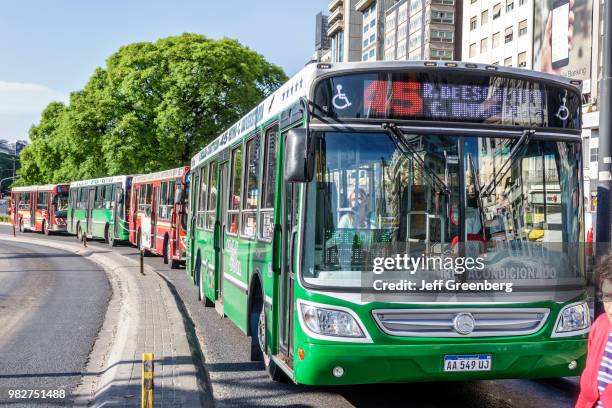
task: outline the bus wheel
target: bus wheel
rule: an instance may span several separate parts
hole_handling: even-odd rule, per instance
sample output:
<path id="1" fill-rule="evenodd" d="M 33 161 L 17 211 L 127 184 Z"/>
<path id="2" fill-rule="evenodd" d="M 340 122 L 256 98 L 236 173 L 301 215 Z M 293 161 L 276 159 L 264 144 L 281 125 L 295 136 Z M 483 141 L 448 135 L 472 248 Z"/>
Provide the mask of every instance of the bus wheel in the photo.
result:
<path id="1" fill-rule="evenodd" d="M 267 353 L 267 324 L 264 307 L 262 305 L 257 326 L 257 334 L 258 342 L 262 355 L 265 368 L 272 380 L 278 382 L 286 382 L 287 378 L 282 370 L 270 357 Z"/>

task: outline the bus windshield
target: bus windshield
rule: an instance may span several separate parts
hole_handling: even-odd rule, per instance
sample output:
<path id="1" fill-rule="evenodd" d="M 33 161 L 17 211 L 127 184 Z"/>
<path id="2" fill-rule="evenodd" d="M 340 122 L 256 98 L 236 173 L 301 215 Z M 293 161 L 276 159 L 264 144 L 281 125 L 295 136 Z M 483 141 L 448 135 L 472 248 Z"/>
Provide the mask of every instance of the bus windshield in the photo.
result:
<path id="1" fill-rule="evenodd" d="M 58 193 L 55 197 L 55 216 L 58 218 L 65 218 L 67 213 L 69 199 L 68 194 L 68 192 L 64 192 L 62 193 Z"/>
<path id="2" fill-rule="evenodd" d="M 318 134 L 315 177 L 308 191 L 308 201 L 317 204 L 307 206 L 308 233 L 314 234 L 314 239 L 306 239 L 303 276 L 307 283 L 323 286 L 359 287 L 362 273 L 373 269 L 373 259 L 377 257 L 412 256 L 451 253 L 457 244 L 468 246 L 478 253 L 488 253 L 489 257 L 509 242 L 525 242 L 534 245 L 577 243 L 581 238 L 580 143 L 532 139 L 519 144 L 519 138 L 491 138 L 483 137 L 405 134 L 411 153 L 401 148 L 389 133 L 366 133 L 329 132 Z M 482 189 L 492 183 L 485 195 Z M 515 154 L 509 157 L 516 144 Z M 572 263 L 578 269 L 579 262 Z"/>

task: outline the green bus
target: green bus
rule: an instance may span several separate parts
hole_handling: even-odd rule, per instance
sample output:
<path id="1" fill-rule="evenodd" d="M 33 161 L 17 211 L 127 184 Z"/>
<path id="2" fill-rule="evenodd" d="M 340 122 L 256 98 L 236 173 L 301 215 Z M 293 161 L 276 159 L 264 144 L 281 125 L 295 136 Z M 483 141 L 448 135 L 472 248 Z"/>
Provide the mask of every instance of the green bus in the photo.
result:
<path id="1" fill-rule="evenodd" d="M 583 228 L 580 81 L 508 67 L 456 62 L 391 61 L 310 64 L 192 158 L 189 204 L 187 271 L 203 302 L 231 320 L 251 341 L 251 359 L 262 360 L 274 381 L 287 377 L 300 384 L 325 385 L 415 381 L 561 377 L 580 374 L 584 364 L 590 316 L 581 246 Z"/>
<path id="2" fill-rule="evenodd" d="M 129 241 L 129 226 L 130 194 L 132 177 L 123 175 L 71 182 L 70 188 L 69 204 L 67 214 L 67 232 L 76 235 L 80 241 L 85 234 L 89 239 L 104 239 L 109 245 L 114 246 L 120 241 Z"/>

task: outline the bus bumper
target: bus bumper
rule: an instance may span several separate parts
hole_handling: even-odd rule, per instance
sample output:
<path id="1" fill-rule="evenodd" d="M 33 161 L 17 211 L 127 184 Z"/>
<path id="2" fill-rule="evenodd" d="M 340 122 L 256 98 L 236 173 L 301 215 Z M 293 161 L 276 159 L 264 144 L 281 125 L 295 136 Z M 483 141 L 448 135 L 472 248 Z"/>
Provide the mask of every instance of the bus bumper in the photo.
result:
<path id="1" fill-rule="evenodd" d="M 482 379 L 515 378 L 555 378 L 580 375 L 585 363 L 587 339 L 566 340 L 557 340 L 521 342 L 516 341 L 470 344 L 440 344 L 414 345 L 340 344 L 336 345 L 307 343 L 297 346 L 304 350 L 304 361 L 296 357 L 294 364 L 296 383 L 312 385 L 363 384 L 368 383 L 433 381 L 456 381 Z M 470 355 L 473 354 L 492 354 L 492 371 L 470 372 L 443 372 L 444 355 Z M 344 374 L 340 377 L 335 377 L 332 372 L 335 367 L 342 367 Z M 568 367 L 573 360 L 578 364 L 573 370 Z"/>

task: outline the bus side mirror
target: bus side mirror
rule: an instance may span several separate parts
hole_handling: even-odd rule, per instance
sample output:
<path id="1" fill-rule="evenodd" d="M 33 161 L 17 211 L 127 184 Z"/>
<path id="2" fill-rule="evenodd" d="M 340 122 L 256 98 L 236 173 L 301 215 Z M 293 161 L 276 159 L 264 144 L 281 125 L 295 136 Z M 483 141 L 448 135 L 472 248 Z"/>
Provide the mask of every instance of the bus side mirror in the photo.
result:
<path id="1" fill-rule="evenodd" d="M 303 183 L 311 181 L 313 177 L 314 167 L 314 149 L 310 140 L 310 136 L 307 129 L 303 128 L 296 128 L 288 131 L 285 142 L 285 147 L 284 178 L 286 182 L 297 183 Z"/>

